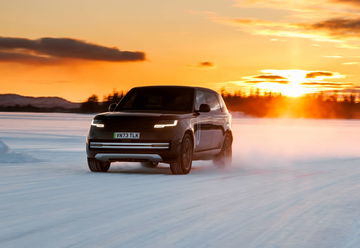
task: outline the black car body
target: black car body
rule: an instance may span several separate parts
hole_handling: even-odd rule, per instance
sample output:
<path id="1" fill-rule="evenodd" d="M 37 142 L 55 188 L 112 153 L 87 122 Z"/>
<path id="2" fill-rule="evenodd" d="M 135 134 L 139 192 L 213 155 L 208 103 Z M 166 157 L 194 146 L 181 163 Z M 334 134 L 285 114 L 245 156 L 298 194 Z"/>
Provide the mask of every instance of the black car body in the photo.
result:
<path id="1" fill-rule="evenodd" d="M 231 125 L 231 117 L 221 96 L 213 90 L 197 87 L 173 86 L 149 86 L 132 88 L 119 103 L 108 112 L 99 114 L 94 117 L 89 133 L 86 147 L 90 171 L 108 171 L 111 162 L 120 161 L 134 161 L 139 162 L 148 167 L 156 167 L 159 162 L 169 163 L 174 174 L 186 174 L 190 172 L 192 160 L 214 160 L 216 164 L 223 166 L 230 163 L 232 138 Z"/>

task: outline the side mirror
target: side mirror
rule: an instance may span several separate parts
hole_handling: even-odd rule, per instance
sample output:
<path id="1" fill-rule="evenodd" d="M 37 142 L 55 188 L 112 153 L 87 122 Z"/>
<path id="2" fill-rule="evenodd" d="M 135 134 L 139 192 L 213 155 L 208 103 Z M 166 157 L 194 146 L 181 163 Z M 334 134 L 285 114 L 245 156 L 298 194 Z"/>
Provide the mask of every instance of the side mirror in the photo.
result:
<path id="1" fill-rule="evenodd" d="M 210 112 L 210 106 L 207 104 L 201 104 L 199 110 L 199 112 Z"/>
<path id="2" fill-rule="evenodd" d="M 113 112 L 117 106 L 117 104 L 115 103 L 113 103 L 109 105 L 108 110 L 109 112 Z"/>

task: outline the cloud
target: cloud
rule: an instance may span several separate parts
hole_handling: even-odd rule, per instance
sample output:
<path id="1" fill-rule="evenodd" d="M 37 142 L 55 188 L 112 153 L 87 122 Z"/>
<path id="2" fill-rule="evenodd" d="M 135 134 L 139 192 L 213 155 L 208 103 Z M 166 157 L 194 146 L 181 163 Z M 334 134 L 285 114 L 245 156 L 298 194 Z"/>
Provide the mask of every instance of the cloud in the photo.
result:
<path id="1" fill-rule="evenodd" d="M 301 85 L 308 86 L 320 87 L 327 88 L 337 88 L 342 89 L 351 87 L 354 85 L 351 83 L 345 83 L 333 82 L 329 82 L 323 81 L 325 82 L 307 82 L 301 83 Z"/>
<path id="2" fill-rule="evenodd" d="M 241 83 L 250 84 L 256 84 L 261 83 L 264 81 L 250 80 L 244 80 L 246 81 L 241 81 Z"/>
<path id="3" fill-rule="evenodd" d="M 337 3 L 345 4 L 349 4 L 357 6 L 360 6 L 360 1 L 358 0 L 332 0 L 332 2 Z"/>
<path id="4" fill-rule="evenodd" d="M 207 16 L 214 22 L 219 23 L 226 25 L 239 27 L 241 31 L 247 32 L 252 34 L 270 36 L 303 38 L 318 41 L 337 42 L 341 42 L 338 36 L 331 35 L 329 31 L 325 29 L 321 29 L 314 24 L 312 23 L 291 23 L 283 21 L 277 21 L 256 19 L 252 18 L 241 19 L 221 17 L 212 14 L 211 16 Z"/>
<path id="5" fill-rule="evenodd" d="M 246 80 L 241 82 L 244 82 L 242 83 L 251 84 L 267 83 L 285 84 L 289 84 L 289 81 L 287 80 L 265 80 L 261 81 L 251 80 Z"/>
<path id="6" fill-rule="evenodd" d="M 0 61 L 7 61 L 25 63 L 51 63 L 61 59 L 79 59 L 93 61 L 125 62 L 136 61 L 141 61 L 145 60 L 145 54 L 142 52 L 134 51 L 122 51 L 115 47 L 108 47 L 95 44 L 80 40 L 69 38 L 42 38 L 33 40 L 24 38 L 0 37 Z"/>
<path id="7" fill-rule="evenodd" d="M 358 38 L 358 37 L 360 33 L 360 18 L 355 18 L 351 19 L 345 18 L 335 18 L 337 19 L 332 19 L 326 20 L 309 25 L 304 25 L 307 26 L 307 29 L 318 30 L 324 30 L 328 32 L 331 36 L 340 37 L 338 38 L 345 37 L 354 37 Z"/>
<path id="8" fill-rule="evenodd" d="M 299 0 L 295 1 L 281 0 L 233 0 L 236 2 L 235 6 L 241 8 L 249 8 L 253 7 L 258 8 L 269 8 L 273 9 L 286 11 L 292 14 L 297 17 L 302 17 L 312 19 L 311 17 L 315 17 L 319 15 L 319 14 L 323 15 L 334 16 L 334 15 L 346 12 L 352 12 L 345 7 L 353 7 L 360 6 L 360 0 Z"/>
<path id="9" fill-rule="evenodd" d="M 330 72 L 321 71 L 317 71 L 315 72 L 311 72 L 306 74 L 306 78 L 310 79 L 309 78 L 325 77 L 333 77 L 334 75 L 334 73 Z"/>
<path id="10" fill-rule="evenodd" d="M 249 87 L 253 87 L 263 89 L 269 89 L 273 91 L 282 91 L 286 92 L 288 90 L 294 89 L 294 86 L 298 90 L 304 93 L 311 93 L 321 91 L 324 89 L 342 89 L 352 87 L 355 85 L 352 83 L 338 82 L 330 81 L 332 80 L 341 78 L 345 78 L 345 76 L 337 72 L 325 71 L 312 71 L 295 69 L 283 70 L 267 69 L 265 70 L 261 70 L 262 74 L 256 75 L 247 76 L 243 77 L 241 81 L 237 81 L 237 86 Z"/>
<path id="11" fill-rule="evenodd" d="M 245 84 L 251 84 L 255 85 L 264 83 L 268 83 L 281 84 L 286 85 L 284 84 L 289 84 L 289 82 L 288 78 L 277 74 L 266 70 L 264 70 L 260 71 L 264 74 L 256 75 L 246 76 L 242 78 L 243 80 L 238 82 L 238 83 Z"/>
<path id="12" fill-rule="evenodd" d="M 219 20 L 219 22 L 229 25 L 234 25 L 242 28 L 242 30 L 248 32 L 259 35 L 302 38 L 309 39 L 316 41 L 323 41 L 339 43 L 344 43 L 351 40 L 360 40 L 359 36 L 360 34 L 360 18 L 352 19 L 338 18 L 336 19 L 330 19 L 312 23 L 291 23 L 275 21 L 252 19 L 235 19 Z"/>
<path id="13" fill-rule="evenodd" d="M 51 57 L 44 56 L 40 56 L 22 53 L 10 52 L 1 52 L 0 50 L 0 63 L 1 61 L 10 62 L 18 62 L 34 64 L 50 64 L 57 63 L 58 61 L 58 59 Z"/>
<path id="14" fill-rule="evenodd" d="M 321 89 L 321 92 L 331 91 L 342 92 L 349 92 L 357 88 L 352 84 L 346 83 L 329 83 L 323 82 L 325 83 L 310 83 L 302 84 L 304 87 L 317 89 Z"/>
<path id="15" fill-rule="evenodd" d="M 287 80 L 277 80 L 275 81 L 269 81 L 267 82 L 282 84 L 287 84 L 291 83 Z"/>
<path id="16" fill-rule="evenodd" d="M 207 67 L 207 68 L 211 67 L 215 67 L 214 63 L 209 61 L 203 61 L 205 62 L 201 62 L 197 65 L 200 67 Z"/>
<path id="17" fill-rule="evenodd" d="M 253 78 L 261 79 L 265 79 L 276 80 L 286 79 L 287 78 L 277 75 L 272 75 L 266 74 L 268 75 L 262 75 L 254 76 Z"/>
<path id="18" fill-rule="evenodd" d="M 222 24 L 237 27 L 239 31 L 247 32 L 252 34 L 269 36 L 272 38 L 278 37 L 301 38 L 324 42 L 333 42 L 337 47 L 359 49 L 360 33 L 360 15 L 352 5 L 339 5 L 339 3 L 356 3 L 360 8 L 360 0 L 311 0 L 292 1 L 278 0 L 233 0 L 236 2 L 235 6 L 245 10 L 253 8 L 264 8 L 280 10 L 280 14 L 276 19 L 250 18 L 237 18 L 220 16 L 212 12 L 208 12 L 204 13 L 211 21 Z"/>

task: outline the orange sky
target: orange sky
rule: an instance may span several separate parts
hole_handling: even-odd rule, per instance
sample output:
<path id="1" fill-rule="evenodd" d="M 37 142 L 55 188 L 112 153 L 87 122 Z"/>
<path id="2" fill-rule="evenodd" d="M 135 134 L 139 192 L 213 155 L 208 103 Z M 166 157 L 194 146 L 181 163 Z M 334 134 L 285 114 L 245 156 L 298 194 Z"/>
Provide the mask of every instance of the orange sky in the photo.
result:
<path id="1" fill-rule="evenodd" d="M 0 93 L 14 93 L 37 96 L 60 96 L 73 101 L 82 101 L 94 93 L 101 97 L 115 90 L 127 90 L 134 86 L 154 84 L 172 84 L 206 86 L 217 90 L 223 87 L 229 90 L 248 90 L 255 87 L 264 90 L 278 91 L 291 96 L 296 96 L 321 90 L 336 90 L 357 93 L 360 89 L 360 2 L 355 0 L 304 0 L 294 1 L 272 0 L 245 0 L 241 1 L 197 0 L 150 1 L 142 0 L 127 1 L 117 0 L 86 0 L 69 1 L 27 0 L 0 1 Z"/>

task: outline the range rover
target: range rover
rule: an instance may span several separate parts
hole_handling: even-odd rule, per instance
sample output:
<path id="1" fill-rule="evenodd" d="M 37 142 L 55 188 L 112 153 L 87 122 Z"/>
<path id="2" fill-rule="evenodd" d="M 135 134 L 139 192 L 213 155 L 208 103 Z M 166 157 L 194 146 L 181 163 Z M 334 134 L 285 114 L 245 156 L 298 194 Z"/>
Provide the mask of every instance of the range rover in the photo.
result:
<path id="1" fill-rule="evenodd" d="M 155 168 L 160 162 L 169 164 L 172 174 L 188 174 L 191 170 L 193 160 L 213 160 L 215 165 L 223 167 L 231 164 L 233 135 L 231 129 L 231 117 L 221 96 L 216 92 L 207 88 L 179 86 L 148 86 L 132 88 L 118 103 L 109 105 L 109 112 L 97 114 L 92 121 L 86 144 L 89 170 L 93 172 L 107 172 L 112 162 L 130 161 L 139 162 L 145 167 Z"/>

